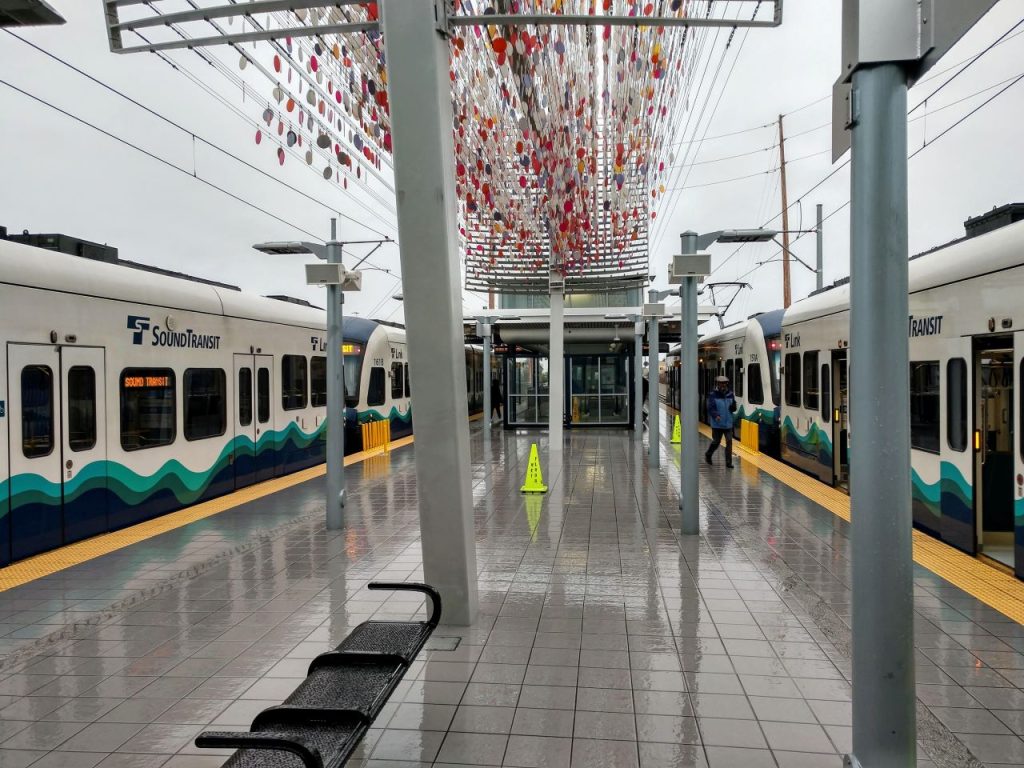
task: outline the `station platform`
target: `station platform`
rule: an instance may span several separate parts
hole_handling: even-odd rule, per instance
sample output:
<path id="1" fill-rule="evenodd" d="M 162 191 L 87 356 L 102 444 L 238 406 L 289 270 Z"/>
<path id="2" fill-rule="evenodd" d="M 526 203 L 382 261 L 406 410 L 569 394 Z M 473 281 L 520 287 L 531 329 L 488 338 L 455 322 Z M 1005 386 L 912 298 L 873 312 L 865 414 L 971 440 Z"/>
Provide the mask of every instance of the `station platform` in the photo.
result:
<path id="1" fill-rule="evenodd" d="M 701 537 L 678 535 L 678 447 L 663 442 L 660 470 L 648 470 L 646 445 L 627 431 L 571 430 L 559 464 L 550 466 L 543 435 L 494 429 L 486 439 L 478 423 L 471 432 L 481 615 L 471 628 L 440 626 L 349 764 L 357 768 L 477 765 L 529 768 L 839 766 L 851 743 L 848 526 L 839 502 L 761 457 L 738 451 L 735 470 L 701 464 Z M 0 768 L 217 768 L 229 753 L 195 749 L 192 739 L 208 727 L 245 730 L 258 711 L 281 702 L 303 678 L 310 658 L 337 645 L 355 625 L 371 617 L 411 618 L 421 607 L 416 597 L 366 591 L 367 581 L 421 579 L 414 444 L 350 464 L 347 526 L 328 533 L 323 524 L 322 469 L 256 486 L 146 531 L 125 531 L 125 541 L 0 573 Z M 919 767 L 1024 765 L 1024 627 L 1013 618 L 1024 603 L 1023 585 L 966 568 L 960 559 L 924 553 L 915 571 Z M 520 494 L 531 442 L 540 441 L 548 494 Z"/>

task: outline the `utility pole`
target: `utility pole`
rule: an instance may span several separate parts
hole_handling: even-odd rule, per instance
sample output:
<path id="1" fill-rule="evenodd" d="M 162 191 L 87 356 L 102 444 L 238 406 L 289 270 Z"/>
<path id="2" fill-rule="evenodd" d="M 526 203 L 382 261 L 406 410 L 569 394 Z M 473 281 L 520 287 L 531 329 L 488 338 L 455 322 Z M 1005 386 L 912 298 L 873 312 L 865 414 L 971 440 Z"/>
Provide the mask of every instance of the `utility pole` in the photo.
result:
<path id="1" fill-rule="evenodd" d="M 790 261 L 790 250 L 787 189 L 786 174 L 785 145 L 783 122 L 784 116 L 780 114 L 778 119 L 779 137 L 781 183 L 782 221 L 783 251 L 782 259 L 783 267 L 783 300 L 784 308 L 788 308 L 791 304 Z"/>

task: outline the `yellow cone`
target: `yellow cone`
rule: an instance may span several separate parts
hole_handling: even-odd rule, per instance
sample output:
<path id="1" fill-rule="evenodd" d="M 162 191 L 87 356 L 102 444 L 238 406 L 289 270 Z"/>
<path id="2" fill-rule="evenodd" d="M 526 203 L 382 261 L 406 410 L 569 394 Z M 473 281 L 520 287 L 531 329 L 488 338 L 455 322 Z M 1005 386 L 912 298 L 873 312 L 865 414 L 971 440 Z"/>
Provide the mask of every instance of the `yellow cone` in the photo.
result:
<path id="1" fill-rule="evenodd" d="M 679 415 L 676 414 L 671 438 L 671 444 L 681 444 L 681 426 L 680 419 Z"/>
<path id="2" fill-rule="evenodd" d="M 543 484 L 542 474 L 540 464 L 537 443 L 532 443 L 531 448 L 526 476 L 524 484 L 521 488 L 521 492 L 534 493 L 544 493 L 548 491 L 547 486 Z"/>

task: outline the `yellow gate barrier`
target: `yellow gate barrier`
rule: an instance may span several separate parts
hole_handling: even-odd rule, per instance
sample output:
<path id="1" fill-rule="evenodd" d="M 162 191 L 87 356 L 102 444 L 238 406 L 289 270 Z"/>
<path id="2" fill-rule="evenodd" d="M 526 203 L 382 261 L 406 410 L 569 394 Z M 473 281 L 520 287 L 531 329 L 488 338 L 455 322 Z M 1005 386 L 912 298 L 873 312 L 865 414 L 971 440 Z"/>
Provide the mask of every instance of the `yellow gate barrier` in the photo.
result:
<path id="1" fill-rule="evenodd" d="M 740 441 L 742 445 L 754 452 L 758 452 L 759 448 L 759 424 L 754 422 L 743 419 L 740 423 Z"/>
<path id="2" fill-rule="evenodd" d="M 383 447 L 386 451 L 390 450 L 391 437 L 390 436 L 390 419 L 379 420 L 363 423 L 361 427 L 363 450 L 370 450 L 376 448 Z"/>

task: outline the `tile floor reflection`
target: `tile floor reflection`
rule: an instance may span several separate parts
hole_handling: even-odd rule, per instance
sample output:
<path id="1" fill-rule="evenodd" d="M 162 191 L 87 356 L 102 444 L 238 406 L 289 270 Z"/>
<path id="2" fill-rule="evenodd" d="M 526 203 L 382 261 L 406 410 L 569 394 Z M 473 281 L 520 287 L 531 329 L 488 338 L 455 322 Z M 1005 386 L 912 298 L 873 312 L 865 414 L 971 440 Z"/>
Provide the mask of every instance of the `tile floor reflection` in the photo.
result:
<path id="1" fill-rule="evenodd" d="M 573 430 L 559 466 L 551 467 L 542 437 L 547 496 L 519 494 L 532 435 L 494 431 L 486 441 L 477 427 L 473 434 L 473 482 L 480 588 L 480 616 L 471 628 L 440 627 L 436 635 L 461 639 L 455 651 L 427 651 L 417 660 L 350 763 L 357 768 L 410 768 L 422 766 L 516 766 L 523 768 L 838 766 L 850 745 L 848 525 L 761 472 L 701 466 L 702 537 L 678 536 L 678 447 L 663 445 L 663 473 L 648 470 L 645 449 L 627 432 Z M 255 714 L 289 695 L 315 655 L 338 644 L 355 625 L 371 617 L 412 617 L 421 607 L 416 596 L 368 592 L 367 581 L 421 578 L 413 448 L 397 451 L 367 470 L 349 469 L 349 525 L 329 534 L 322 525 L 322 480 L 312 481 L 0 595 L 1 653 L 16 654 L 0 671 L 0 768 L 217 768 L 228 753 L 195 749 L 191 739 L 207 726 L 245 729 Z M 916 570 L 917 688 L 932 727 L 922 733 L 919 766 L 1024 764 L 1024 629 L 928 572 Z M 117 611 L 105 609 L 190 567 L 199 571 Z M 35 648 L 35 638 L 89 618 L 65 636 Z"/>

